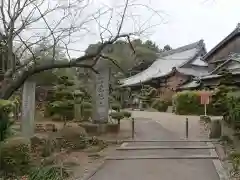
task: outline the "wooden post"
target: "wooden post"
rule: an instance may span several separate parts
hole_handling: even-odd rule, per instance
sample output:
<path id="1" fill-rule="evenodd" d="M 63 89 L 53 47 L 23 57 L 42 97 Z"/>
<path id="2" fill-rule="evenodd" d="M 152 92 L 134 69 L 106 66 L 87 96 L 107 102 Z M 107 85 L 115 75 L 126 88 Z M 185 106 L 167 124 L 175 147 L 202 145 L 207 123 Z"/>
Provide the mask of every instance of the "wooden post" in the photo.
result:
<path id="1" fill-rule="evenodd" d="M 131 123 L 132 121 L 132 139 L 134 139 L 135 131 L 135 121 L 133 117 Z"/>
<path id="2" fill-rule="evenodd" d="M 204 115 L 207 116 L 207 104 L 205 102 L 204 107 Z"/>
<path id="3" fill-rule="evenodd" d="M 188 139 L 189 129 L 189 122 L 187 117 L 186 120 L 186 125 L 185 123 L 186 127 L 185 131 L 186 135 L 186 139 Z"/>

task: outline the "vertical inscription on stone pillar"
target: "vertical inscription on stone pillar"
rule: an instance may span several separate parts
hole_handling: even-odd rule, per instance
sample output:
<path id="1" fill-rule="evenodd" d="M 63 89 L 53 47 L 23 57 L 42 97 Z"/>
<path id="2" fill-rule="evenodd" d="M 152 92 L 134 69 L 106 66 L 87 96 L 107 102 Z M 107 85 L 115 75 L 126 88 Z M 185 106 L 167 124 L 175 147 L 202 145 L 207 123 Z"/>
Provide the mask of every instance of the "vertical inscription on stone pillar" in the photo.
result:
<path id="1" fill-rule="evenodd" d="M 21 125 L 22 135 L 27 138 L 29 138 L 33 136 L 34 134 L 34 127 L 35 109 L 35 93 L 36 83 L 31 81 L 26 81 L 24 84 L 23 88 L 22 97 L 22 108 Z"/>
<path id="2" fill-rule="evenodd" d="M 108 120 L 108 112 L 109 106 L 108 102 L 109 90 L 109 67 L 103 62 L 101 62 L 102 64 L 98 66 L 97 65 L 97 70 L 99 73 L 100 74 L 95 74 L 95 84 L 94 107 L 95 105 L 94 110 L 93 120 L 97 123 L 106 123 Z M 101 61 L 103 61 L 102 59 Z"/>

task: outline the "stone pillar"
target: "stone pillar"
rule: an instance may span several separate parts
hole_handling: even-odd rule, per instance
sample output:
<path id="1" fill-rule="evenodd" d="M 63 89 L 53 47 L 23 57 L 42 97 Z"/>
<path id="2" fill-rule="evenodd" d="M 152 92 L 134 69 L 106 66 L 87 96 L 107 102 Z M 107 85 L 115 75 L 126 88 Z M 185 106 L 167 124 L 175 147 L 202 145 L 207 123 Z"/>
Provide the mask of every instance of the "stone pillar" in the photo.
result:
<path id="1" fill-rule="evenodd" d="M 101 59 L 100 59 L 96 65 L 95 68 L 98 72 L 100 74 L 94 74 L 93 77 L 94 82 L 93 84 L 94 86 L 93 91 L 94 89 L 93 98 L 93 116 L 92 118 L 94 123 L 102 124 L 108 122 L 109 101 L 109 87 L 110 69 L 109 64 L 107 60 Z"/>
<path id="2" fill-rule="evenodd" d="M 36 83 L 32 81 L 28 80 L 24 83 L 23 87 L 22 98 L 22 104 L 21 123 L 21 127 L 22 135 L 27 138 L 30 139 L 33 135 L 34 137 L 34 131 L 35 123 L 34 125 L 35 113 L 35 95 Z"/>

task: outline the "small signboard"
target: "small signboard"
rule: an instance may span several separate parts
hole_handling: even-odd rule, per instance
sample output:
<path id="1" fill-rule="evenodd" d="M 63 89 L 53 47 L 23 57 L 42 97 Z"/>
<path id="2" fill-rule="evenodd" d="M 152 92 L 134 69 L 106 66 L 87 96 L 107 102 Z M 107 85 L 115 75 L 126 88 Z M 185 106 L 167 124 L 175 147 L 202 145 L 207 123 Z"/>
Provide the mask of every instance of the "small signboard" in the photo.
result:
<path id="1" fill-rule="evenodd" d="M 201 104 L 205 105 L 203 104 L 209 104 L 210 103 L 210 99 L 211 93 L 206 91 L 204 92 L 205 91 L 200 92 L 201 102 Z"/>
<path id="2" fill-rule="evenodd" d="M 205 117 L 207 114 L 207 106 L 210 102 L 211 94 L 213 94 L 209 91 L 201 91 L 199 92 L 201 100 L 201 104 L 205 106 L 204 107 Z"/>

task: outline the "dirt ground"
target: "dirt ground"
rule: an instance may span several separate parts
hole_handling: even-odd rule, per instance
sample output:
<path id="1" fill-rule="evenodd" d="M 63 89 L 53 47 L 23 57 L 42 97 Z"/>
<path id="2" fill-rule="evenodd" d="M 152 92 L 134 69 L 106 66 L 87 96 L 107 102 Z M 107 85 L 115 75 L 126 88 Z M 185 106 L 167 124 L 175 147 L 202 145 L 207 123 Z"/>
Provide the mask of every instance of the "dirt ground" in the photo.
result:
<path id="1" fill-rule="evenodd" d="M 70 179 L 69 180 L 80 178 L 100 164 L 103 160 L 106 155 L 111 151 L 115 149 L 117 145 L 115 144 L 109 144 L 108 147 L 107 147 L 99 152 L 99 149 L 96 147 L 89 148 L 82 150 L 76 151 L 57 154 L 56 157 L 63 165 L 72 175 Z M 131 121 L 127 120 L 122 120 L 121 122 L 120 129 L 120 133 L 116 134 L 105 134 L 97 136 L 98 139 L 107 140 L 122 140 L 129 139 L 131 136 Z M 42 124 L 43 126 L 47 124 L 54 124 L 58 130 L 63 128 L 63 123 L 61 122 L 54 122 L 49 119 L 44 118 L 40 115 L 39 114 L 36 116 L 36 120 L 35 124 Z M 16 122 L 12 127 L 17 137 L 20 133 L 20 122 Z M 48 132 L 37 132 L 39 133 L 35 133 L 35 135 L 40 136 L 48 136 Z M 76 126 L 78 127 L 78 123 L 70 122 L 67 124 L 73 127 Z"/>

